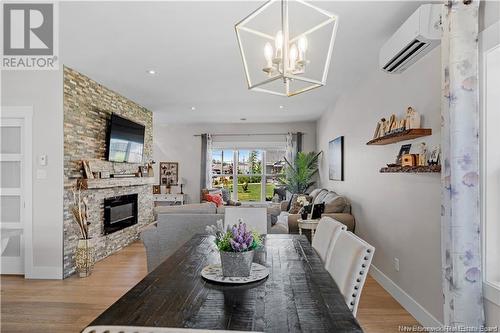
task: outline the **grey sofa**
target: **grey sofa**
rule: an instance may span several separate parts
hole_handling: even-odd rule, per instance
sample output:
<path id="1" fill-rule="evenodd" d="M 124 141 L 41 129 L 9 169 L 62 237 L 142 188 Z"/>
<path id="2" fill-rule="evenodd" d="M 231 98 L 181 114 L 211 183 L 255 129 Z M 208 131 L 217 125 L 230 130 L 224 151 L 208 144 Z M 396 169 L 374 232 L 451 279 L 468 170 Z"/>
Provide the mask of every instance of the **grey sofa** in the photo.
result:
<path id="1" fill-rule="evenodd" d="M 192 204 L 180 206 L 161 206 L 155 207 L 155 212 L 156 222 L 141 231 L 141 237 L 147 252 L 148 271 L 151 271 L 196 234 L 199 233 L 204 233 L 207 226 L 216 224 L 217 220 L 224 220 L 224 207 L 217 208 L 214 203 L 203 203 L 199 204 Z M 268 233 L 286 233 L 289 231 L 279 226 L 271 226 L 272 215 L 280 213 L 280 206 L 276 207 L 269 207 L 267 217 Z M 263 205 L 256 204 L 255 207 Z"/>
<path id="2" fill-rule="evenodd" d="M 309 194 L 312 198 L 312 202 L 315 204 L 325 203 L 325 210 L 321 217 L 325 216 L 330 217 L 346 225 L 348 230 L 349 231 L 354 232 L 355 228 L 355 221 L 354 217 L 351 213 L 351 206 L 349 201 L 345 197 L 327 189 L 315 189 Z M 298 220 L 301 216 L 298 214 L 290 214 L 288 217 L 288 227 L 290 233 L 298 233 Z M 281 204 L 281 210 L 286 211 L 288 207 L 288 201 L 283 201 Z"/>

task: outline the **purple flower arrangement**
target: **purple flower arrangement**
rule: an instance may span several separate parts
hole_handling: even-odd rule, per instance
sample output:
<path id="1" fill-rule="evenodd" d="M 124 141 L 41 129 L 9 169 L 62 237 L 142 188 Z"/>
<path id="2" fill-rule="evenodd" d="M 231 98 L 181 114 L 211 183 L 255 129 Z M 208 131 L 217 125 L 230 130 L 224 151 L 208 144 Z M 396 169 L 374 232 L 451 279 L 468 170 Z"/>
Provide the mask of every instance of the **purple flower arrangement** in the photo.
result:
<path id="1" fill-rule="evenodd" d="M 227 232 L 222 232 L 221 223 L 218 222 L 217 226 L 213 226 L 207 227 L 207 232 L 215 236 L 215 243 L 220 251 L 227 252 L 244 252 L 251 251 L 261 246 L 262 244 L 261 236 L 255 231 L 248 230 L 246 224 L 240 219 L 238 224 L 233 225 L 232 227 L 228 227 Z"/>

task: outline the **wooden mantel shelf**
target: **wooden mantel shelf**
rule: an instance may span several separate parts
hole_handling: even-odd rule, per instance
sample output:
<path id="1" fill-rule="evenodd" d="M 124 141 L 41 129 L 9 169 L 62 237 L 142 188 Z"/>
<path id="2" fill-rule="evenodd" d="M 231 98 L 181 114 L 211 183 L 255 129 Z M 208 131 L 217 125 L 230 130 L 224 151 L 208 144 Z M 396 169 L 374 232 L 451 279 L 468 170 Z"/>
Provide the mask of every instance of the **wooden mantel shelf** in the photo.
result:
<path id="1" fill-rule="evenodd" d="M 83 189 L 100 189 L 118 187 L 138 186 L 145 185 L 151 185 L 156 184 L 156 177 L 127 177 L 129 178 L 124 178 L 88 179 L 80 179 L 79 181 Z"/>
<path id="2" fill-rule="evenodd" d="M 429 166 L 400 166 L 388 167 L 384 167 L 380 169 L 380 173 L 440 173 L 441 171 L 441 165 L 431 165 Z"/>
<path id="3" fill-rule="evenodd" d="M 367 145 L 385 145 L 394 143 L 402 141 L 409 140 L 421 137 L 426 136 L 432 135 L 432 129 L 425 129 L 412 129 L 406 130 L 402 132 L 386 135 L 382 137 L 377 138 L 367 142 Z"/>

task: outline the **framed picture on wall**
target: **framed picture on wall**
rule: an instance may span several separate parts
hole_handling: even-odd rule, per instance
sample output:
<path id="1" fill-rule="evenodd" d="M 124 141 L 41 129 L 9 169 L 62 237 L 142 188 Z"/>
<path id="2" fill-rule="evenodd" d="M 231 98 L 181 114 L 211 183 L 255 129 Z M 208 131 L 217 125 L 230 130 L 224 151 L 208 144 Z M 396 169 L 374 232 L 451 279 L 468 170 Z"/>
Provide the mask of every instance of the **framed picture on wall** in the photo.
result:
<path id="1" fill-rule="evenodd" d="M 179 171 L 178 162 L 160 162 L 160 168 L 159 166 L 160 176 L 160 185 L 166 186 L 168 187 L 173 186 L 177 186 L 178 184 Z"/>
<path id="2" fill-rule="evenodd" d="M 328 156 L 329 168 L 329 180 L 337 180 L 344 181 L 343 162 L 344 137 L 340 136 L 329 142 Z"/>

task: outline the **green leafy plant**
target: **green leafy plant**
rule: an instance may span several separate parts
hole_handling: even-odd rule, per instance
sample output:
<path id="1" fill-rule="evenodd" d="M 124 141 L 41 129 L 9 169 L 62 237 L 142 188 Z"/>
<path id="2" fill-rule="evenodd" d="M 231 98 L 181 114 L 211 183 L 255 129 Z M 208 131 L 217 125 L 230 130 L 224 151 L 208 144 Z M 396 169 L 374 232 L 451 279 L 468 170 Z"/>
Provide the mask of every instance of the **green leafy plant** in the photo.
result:
<path id="1" fill-rule="evenodd" d="M 321 152 L 317 153 L 313 152 L 306 153 L 302 152 L 298 152 L 293 163 L 293 164 L 285 158 L 286 165 L 283 170 L 282 174 L 280 176 L 280 180 L 285 186 L 288 191 L 292 193 L 303 194 L 307 193 L 308 189 L 312 187 L 316 182 L 314 178 L 318 171 L 318 164 L 319 156 L 323 153 Z"/>

